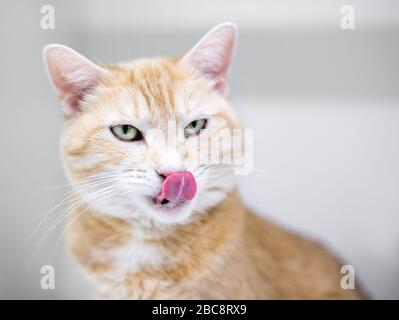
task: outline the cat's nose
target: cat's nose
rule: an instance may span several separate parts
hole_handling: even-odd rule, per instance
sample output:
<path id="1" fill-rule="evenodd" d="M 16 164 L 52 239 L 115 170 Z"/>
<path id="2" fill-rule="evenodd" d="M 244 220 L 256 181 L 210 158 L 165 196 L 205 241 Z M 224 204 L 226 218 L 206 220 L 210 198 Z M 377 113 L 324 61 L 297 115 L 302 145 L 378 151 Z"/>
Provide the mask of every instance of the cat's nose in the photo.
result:
<path id="1" fill-rule="evenodd" d="M 182 172 L 186 171 L 186 169 L 183 165 L 180 165 L 176 166 L 165 166 L 159 167 L 156 171 L 158 174 L 160 176 L 164 178 L 165 178 L 174 173 L 178 172 Z"/>
<path id="2" fill-rule="evenodd" d="M 167 150 L 167 151 L 161 154 L 158 160 L 158 162 L 156 166 L 155 164 L 155 168 L 159 175 L 165 177 L 165 178 L 172 173 L 186 171 L 187 169 L 182 160 L 179 154 L 175 151 L 171 150 Z"/>

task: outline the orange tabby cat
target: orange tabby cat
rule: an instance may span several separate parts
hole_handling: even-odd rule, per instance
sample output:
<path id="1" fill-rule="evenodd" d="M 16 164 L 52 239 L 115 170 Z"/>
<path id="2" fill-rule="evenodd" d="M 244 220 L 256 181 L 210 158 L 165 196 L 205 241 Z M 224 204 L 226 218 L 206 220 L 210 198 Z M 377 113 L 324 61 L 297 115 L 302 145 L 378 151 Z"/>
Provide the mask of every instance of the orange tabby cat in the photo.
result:
<path id="1" fill-rule="evenodd" d="M 198 148 L 198 140 L 211 138 L 217 132 L 241 128 L 237 117 L 226 99 L 228 74 L 236 39 L 236 27 L 229 22 L 213 28 L 191 51 L 181 57 L 145 59 L 112 65 L 95 64 L 63 45 L 50 45 L 44 49 L 44 58 L 50 78 L 63 103 L 66 121 L 62 139 L 62 153 L 67 176 L 75 186 L 76 202 L 72 207 L 66 228 L 68 245 L 87 275 L 95 294 L 102 298 L 155 299 L 195 298 L 200 299 L 266 299 L 361 298 L 357 291 L 340 289 L 341 275 L 338 261 L 318 244 L 295 235 L 259 217 L 243 207 L 234 189 L 234 166 L 224 163 L 199 163 L 194 155 Z M 173 147 L 165 141 L 172 123 L 175 127 L 176 137 Z M 218 148 L 219 156 L 231 152 L 232 147 L 225 146 Z M 200 153 L 208 153 L 209 149 L 201 148 Z"/>

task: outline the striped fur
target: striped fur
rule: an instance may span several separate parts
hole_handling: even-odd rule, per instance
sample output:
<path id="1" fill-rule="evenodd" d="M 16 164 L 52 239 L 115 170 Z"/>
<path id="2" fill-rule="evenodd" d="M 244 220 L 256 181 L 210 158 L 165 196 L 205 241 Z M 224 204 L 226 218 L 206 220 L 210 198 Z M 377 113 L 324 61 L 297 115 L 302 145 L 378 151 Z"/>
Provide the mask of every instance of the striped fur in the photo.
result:
<path id="1" fill-rule="evenodd" d="M 61 148 L 67 177 L 75 184 L 79 203 L 71 212 L 67 226 L 67 240 L 69 248 L 86 273 L 95 294 L 103 298 L 121 299 L 196 298 L 218 299 L 313 298 L 360 298 L 359 292 L 340 289 L 340 265 L 328 252 L 317 244 L 292 234 L 258 217 L 243 206 L 234 189 L 234 173 L 229 165 L 201 165 L 195 162 L 191 152 L 196 147 L 193 138 L 177 137 L 177 149 L 170 151 L 165 145 L 165 141 L 150 133 L 151 127 L 166 132 L 171 121 L 180 132 L 192 120 L 206 118 L 212 133 L 240 128 L 238 118 L 225 96 L 228 65 L 214 63 L 215 59 L 224 59 L 229 65 L 235 40 L 235 30 L 230 24 L 213 29 L 195 48 L 206 55 L 207 60 L 201 62 L 199 54 L 195 50 L 182 57 L 145 59 L 113 65 L 93 65 L 65 47 L 50 47 L 45 52 L 49 73 L 67 110 Z M 145 199 L 159 192 L 161 181 L 155 170 L 190 170 L 198 183 L 198 193 L 189 205 L 173 216 L 164 216 L 149 206 Z M 109 129 L 112 125 L 128 123 L 145 133 L 145 141 L 127 143 L 116 139 Z M 209 53 L 213 44 L 218 51 Z M 232 151 L 222 149 L 221 154 Z M 200 69 L 205 64 L 206 71 Z"/>

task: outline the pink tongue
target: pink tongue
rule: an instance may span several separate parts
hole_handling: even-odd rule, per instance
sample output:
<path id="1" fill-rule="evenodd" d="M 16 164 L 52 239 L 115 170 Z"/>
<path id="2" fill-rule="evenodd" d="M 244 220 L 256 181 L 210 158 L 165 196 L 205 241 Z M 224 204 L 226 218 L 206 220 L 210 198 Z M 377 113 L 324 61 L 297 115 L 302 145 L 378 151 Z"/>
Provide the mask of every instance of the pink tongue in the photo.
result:
<path id="1" fill-rule="evenodd" d="M 158 200 L 162 201 L 166 199 L 173 202 L 180 200 L 191 200 L 195 196 L 197 188 L 195 179 L 191 172 L 186 171 L 184 172 L 176 172 L 168 175 L 164 181 L 162 185 L 161 192 L 158 196 Z"/>

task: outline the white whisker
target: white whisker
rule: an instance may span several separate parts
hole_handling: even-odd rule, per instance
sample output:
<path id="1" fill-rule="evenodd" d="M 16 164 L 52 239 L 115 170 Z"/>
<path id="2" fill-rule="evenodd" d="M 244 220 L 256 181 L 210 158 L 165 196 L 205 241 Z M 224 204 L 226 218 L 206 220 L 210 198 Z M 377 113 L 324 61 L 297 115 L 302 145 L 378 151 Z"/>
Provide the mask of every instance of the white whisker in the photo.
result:
<path id="1" fill-rule="evenodd" d="M 60 242 L 63 238 L 66 232 L 79 217 L 80 217 L 91 208 L 91 205 L 88 205 L 86 209 L 80 212 L 70 221 L 64 229 L 60 236 L 58 238 L 52 251 L 50 258 L 50 264 L 52 263 L 53 257 L 58 246 Z M 112 191 L 108 193 L 108 198 L 98 200 L 96 204 L 98 204 L 98 202 L 102 200 L 105 201 L 109 200 L 110 196 L 114 195 L 114 192 L 117 190 L 113 189 L 115 190 L 109 190 Z"/>
<path id="2" fill-rule="evenodd" d="M 28 263 L 28 270 L 31 264 L 31 263 L 36 255 L 36 254 L 42 243 L 49 233 L 55 229 L 63 219 L 67 216 L 74 210 L 83 204 L 83 200 L 78 200 L 74 205 L 73 207 L 66 210 L 57 217 L 42 236 L 39 241 L 34 250 L 30 259 Z M 92 193 L 86 198 L 90 201 L 94 200 L 100 196 L 101 196 L 108 193 L 106 192 L 114 191 L 117 187 L 117 185 L 112 185 L 110 186 Z"/>

